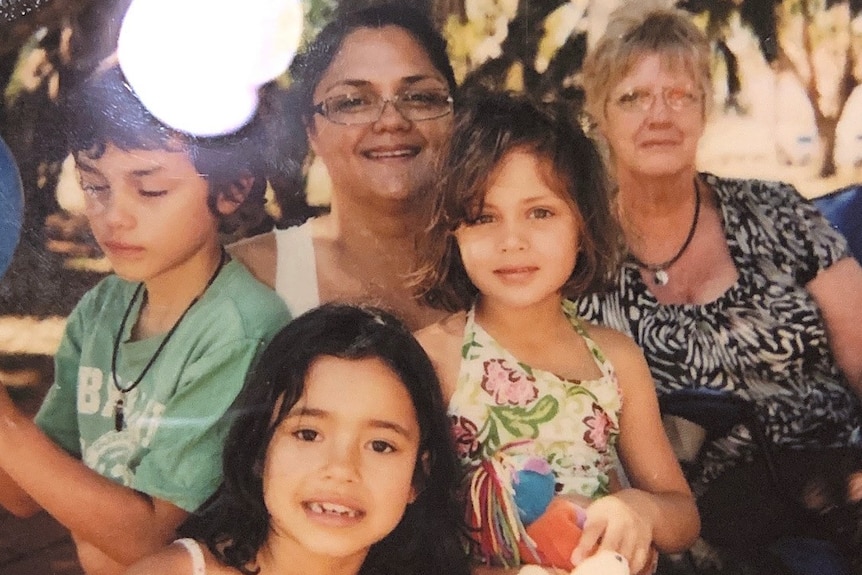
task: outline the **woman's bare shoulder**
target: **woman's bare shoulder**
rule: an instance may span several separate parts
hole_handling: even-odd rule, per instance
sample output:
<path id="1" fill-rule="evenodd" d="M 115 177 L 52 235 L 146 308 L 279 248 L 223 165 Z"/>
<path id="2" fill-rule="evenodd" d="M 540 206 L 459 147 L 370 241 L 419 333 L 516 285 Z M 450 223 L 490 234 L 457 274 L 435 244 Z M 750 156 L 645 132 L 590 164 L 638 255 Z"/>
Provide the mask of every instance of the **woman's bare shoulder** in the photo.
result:
<path id="1" fill-rule="evenodd" d="M 252 274 L 257 280 L 274 289 L 277 261 L 277 244 L 274 231 L 262 234 L 244 239 L 230 245 L 226 248 L 230 255 L 242 263 Z"/>
<path id="2" fill-rule="evenodd" d="M 448 316 L 415 332 L 415 336 L 431 359 L 441 383 L 444 399 L 448 402 L 454 392 L 460 367 L 461 353 L 466 316 L 465 312 L 459 312 Z"/>

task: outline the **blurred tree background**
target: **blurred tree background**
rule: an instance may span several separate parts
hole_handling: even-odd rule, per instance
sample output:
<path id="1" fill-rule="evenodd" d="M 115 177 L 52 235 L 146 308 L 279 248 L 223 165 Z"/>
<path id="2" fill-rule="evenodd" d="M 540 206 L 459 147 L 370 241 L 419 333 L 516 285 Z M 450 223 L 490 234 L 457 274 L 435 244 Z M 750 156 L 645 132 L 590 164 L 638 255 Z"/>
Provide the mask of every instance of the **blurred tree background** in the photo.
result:
<path id="1" fill-rule="evenodd" d="M 27 411 L 35 410 L 53 377 L 53 357 L 69 312 L 82 294 L 109 271 L 82 214 L 82 198 L 66 148 L 56 103 L 65 90 L 88 75 L 114 49 L 122 16 L 131 0 L 0 0 L 0 134 L 12 150 L 20 167 L 25 195 L 23 234 L 11 266 L 0 280 L 0 380 Z M 810 197 L 862 179 L 862 0 L 679 0 L 679 4 L 707 34 L 713 46 L 716 103 L 699 150 L 699 167 L 725 175 L 789 180 Z M 602 33 L 609 14 L 622 0 L 395 0 L 412 4 L 430 15 L 447 37 L 453 66 L 461 87 L 480 86 L 526 91 L 538 98 L 566 101 L 574 115 L 580 112 L 583 98 L 579 73 L 588 46 Z M 302 0 L 306 18 L 305 39 L 312 38 L 333 16 L 380 0 Z M 315 164 L 300 186 L 325 200 L 326 178 Z M 271 210 L 281 225 L 302 217 L 309 207 L 284 204 Z M 305 197 L 283 192 L 296 182 L 275 172 L 272 176 L 273 197 Z M 79 574 L 69 545 L 66 570 L 50 572 Z M 6 573 L 20 573 L 14 556 Z M 8 558 L 0 548 L 0 574 Z M 154 41 L 171 42 L 155 33 Z"/>
<path id="2" fill-rule="evenodd" d="M 862 93 L 858 87 L 862 74 L 862 0 L 681 0 L 678 5 L 692 13 L 692 18 L 706 31 L 714 48 L 717 105 L 700 152 L 704 168 L 744 176 L 773 177 L 792 181 L 809 196 L 860 179 L 862 160 Z M 108 270 L 80 213 L 80 204 L 55 106 L 63 90 L 91 72 L 98 63 L 113 51 L 122 15 L 130 0 L 0 0 L 0 132 L 19 161 L 26 194 L 25 232 L 12 266 L 0 284 L 0 319 L 28 317 L 37 320 L 8 329 L 0 320 L 0 348 L 12 354 L 50 353 L 62 326 L 62 320 L 83 292 Z M 527 91 L 539 98 L 563 100 L 578 114 L 583 96 L 579 75 L 585 52 L 602 31 L 609 14 L 622 0 L 401 0 L 429 13 L 446 35 L 456 75 L 463 87 L 478 85 Z M 305 38 L 311 38 L 335 14 L 376 2 L 372 0 L 303 0 L 306 19 Z M 21 341 L 21 325 L 33 333 Z M 52 328 L 39 331 L 58 318 Z"/>

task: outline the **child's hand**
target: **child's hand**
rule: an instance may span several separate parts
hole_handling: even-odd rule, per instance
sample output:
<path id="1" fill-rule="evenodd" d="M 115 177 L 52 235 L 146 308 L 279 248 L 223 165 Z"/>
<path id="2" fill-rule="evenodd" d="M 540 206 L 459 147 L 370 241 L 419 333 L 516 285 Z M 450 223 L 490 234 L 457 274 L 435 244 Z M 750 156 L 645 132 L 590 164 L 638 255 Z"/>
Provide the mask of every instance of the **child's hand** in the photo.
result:
<path id="1" fill-rule="evenodd" d="M 609 495 L 596 500 L 587 508 L 587 517 L 579 544 L 572 554 L 572 563 L 576 565 L 581 561 L 599 549 L 603 549 L 616 552 L 627 559 L 632 573 L 639 573 L 647 563 L 651 553 L 653 527 L 647 520 L 622 498 L 615 495 Z"/>

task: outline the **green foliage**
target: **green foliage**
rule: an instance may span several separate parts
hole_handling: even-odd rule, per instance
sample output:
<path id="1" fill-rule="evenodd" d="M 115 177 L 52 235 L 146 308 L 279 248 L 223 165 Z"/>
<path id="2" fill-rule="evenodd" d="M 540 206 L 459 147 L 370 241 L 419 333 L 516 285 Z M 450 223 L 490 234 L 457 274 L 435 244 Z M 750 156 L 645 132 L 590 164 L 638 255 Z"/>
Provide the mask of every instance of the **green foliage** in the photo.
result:
<path id="1" fill-rule="evenodd" d="M 338 0 L 304 0 L 303 3 L 305 7 L 305 18 L 306 26 L 303 32 L 303 39 L 306 43 L 315 36 L 325 24 L 331 20 L 338 6 Z"/>
<path id="2" fill-rule="evenodd" d="M 507 89 L 526 92 L 539 99 L 569 100 L 579 105 L 582 93 L 571 80 L 580 69 L 586 50 L 586 33 L 582 27 L 584 12 L 575 3 L 565 0 L 464 0 L 465 20 L 456 15 L 450 15 L 446 28 L 454 68 L 464 87 L 481 86 L 494 89 Z"/>

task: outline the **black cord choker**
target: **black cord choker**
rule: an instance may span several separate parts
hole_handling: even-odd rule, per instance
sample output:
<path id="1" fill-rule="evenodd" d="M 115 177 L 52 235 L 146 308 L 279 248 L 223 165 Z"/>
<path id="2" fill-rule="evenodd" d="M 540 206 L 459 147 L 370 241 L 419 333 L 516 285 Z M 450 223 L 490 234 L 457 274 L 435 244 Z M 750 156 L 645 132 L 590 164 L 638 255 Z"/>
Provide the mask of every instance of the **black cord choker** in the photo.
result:
<path id="1" fill-rule="evenodd" d="M 694 236 L 698 224 L 700 208 L 700 196 L 698 182 L 696 178 L 694 181 L 695 203 L 695 209 L 692 223 L 685 240 L 678 252 L 672 257 L 664 262 L 657 264 L 652 264 L 644 263 L 632 254 L 629 254 L 629 259 L 633 262 L 640 268 L 645 269 L 653 273 L 654 282 L 660 286 L 666 285 L 669 281 L 669 276 L 667 271 L 673 264 L 677 262 L 689 246 Z"/>
<path id="2" fill-rule="evenodd" d="M 143 282 L 139 283 L 129 303 L 125 312 L 115 339 L 112 353 L 111 368 L 113 385 L 120 394 L 114 406 L 113 412 L 114 416 L 115 430 L 118 432 L 122 431 L 125 425 L 124 410 L 124 395 L 138 386 L 163 350 L 183 319 L 190 310 L 200 299 L 218 276 L 226 261 L 226 251 L 222 249 L 218 266 L 199 295 L 195 296 L 168 332 L 137 378 L 126 388 L 121 387 L 118 381 L 116 365 L 120 343 L 124 329 L 133 307 L 143 289 Z"/>

